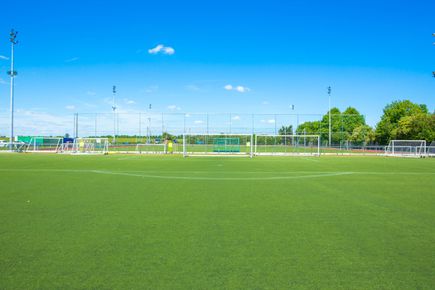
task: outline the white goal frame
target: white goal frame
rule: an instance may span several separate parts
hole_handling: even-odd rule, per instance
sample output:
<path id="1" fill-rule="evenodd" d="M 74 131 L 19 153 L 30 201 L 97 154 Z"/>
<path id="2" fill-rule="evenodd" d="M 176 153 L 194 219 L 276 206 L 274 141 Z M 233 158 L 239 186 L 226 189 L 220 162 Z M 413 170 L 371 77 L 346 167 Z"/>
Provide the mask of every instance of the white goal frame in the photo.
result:
<path id="1" fill-rule="evenodd" d="M 406 157 L 421 157 L 426 155 L 426 140 L 391 140 L 388 146 L 385 147 L 385 156 Z"/>
<path id="2" fill-rule="evenodd" d="M 26 152 L 51 152 L 56 153 L 60 151 L 63 143 L 63 137 L 53 137 L 35 136 L 37 137 L 32 137 L 27 145 Z M 42 144 L 38 144 L 37 140 L 40 140 L 41 138 L 43 143 L 45 139 L 46 140 L 53 140 L 55 141 L 51 144 L 45 144 L 47 145 Z"/>
<path id="3" fill-rule="evenodd" d="M 254 155 L 259 156 L 320 156 L 320 135 L 290 135 L 268 134 L 255 134 L 255 146 Z M 276 138 L 284 138 L 293 140 L 296 139 L 301 139 L 305 140 L 308 138 L 312 139 L 313 138 L 317 138 L 317 143 L 314 147 L 316 152 L 303 152 L 291 151 L 287 152 L 286 150 L 282 151 L 273 151 L 269 152 L 265 150 L 265 151 L 260 150 L 261 146 L 271 146 L 269 147 L 276 146 L 287 146 L 286 144 L 282 145 L 269 144 L 261 145 L 258 144 L 258 137 L 262 137 L 267 138 L 267 137 Z M 297 148 L 300 146 L 295 146 L 291 144 L 292 148 Z M 301 148 L 306 148 L 306 146 L 301 146 Z"/>
<path id="4" fill-rule="evenodd" d="M 143 154 L 167 154 L 167 144 L 163 143 L 164 144 L 143 143 L 139 143 L 137 144 L 136 145 L 136 153 Z M 146 150 L 142 151 L 140 148 L 142 147 L 147 148 L 162 148 L 162 150 Z"/>
<path id="5" fill-rule="evenodd" d="M 254 155 L 254 134 L 233 134 L 215 133 L 217 134 L 211 133 L 183 133 L 183 157 L 194 156 L 217 156 L 240 157 L 248 157 L 252 158 Z M 220 152 L 198 151 L 189 151 L 187 147 L 190 145 L 186 143 L 188 137 L 192 137 L 199 136 L 203 136 L 205 137 L 210 136 L 214 136 L 223 138 L 228 137 L 246 137 L 250 148 L 249 152 Z M 248 144 L 244 145 L 248 147 Z"/>
<path id="6" fill-rule="evenodd" d="M 109 138 L 96 138 L 78 137 L 80 138 L 75 138 L 73 146 L 72 154 L 108 154 L 109 148 Z M 95 144 L 102 144 L 102 147 L 98 148 L 100 150 L 95 150 Z M 92 141 L 90 142 L 85 142 L 87 141 Z"/>

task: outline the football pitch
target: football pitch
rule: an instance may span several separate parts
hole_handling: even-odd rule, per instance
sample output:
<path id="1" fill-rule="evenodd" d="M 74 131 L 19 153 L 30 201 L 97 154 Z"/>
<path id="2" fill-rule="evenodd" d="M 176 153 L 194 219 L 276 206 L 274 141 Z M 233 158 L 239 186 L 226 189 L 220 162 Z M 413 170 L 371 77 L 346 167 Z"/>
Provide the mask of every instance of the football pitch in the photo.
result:
<path id="1" fill-rule="evenodd" d="M 374 157 L 267 157 L 249 158 L 154 156 L 132 155 L 82 156 L 39 154 L 0 154 L 0 289 L 435 289 L 435 158 L 418 159 Z"/>

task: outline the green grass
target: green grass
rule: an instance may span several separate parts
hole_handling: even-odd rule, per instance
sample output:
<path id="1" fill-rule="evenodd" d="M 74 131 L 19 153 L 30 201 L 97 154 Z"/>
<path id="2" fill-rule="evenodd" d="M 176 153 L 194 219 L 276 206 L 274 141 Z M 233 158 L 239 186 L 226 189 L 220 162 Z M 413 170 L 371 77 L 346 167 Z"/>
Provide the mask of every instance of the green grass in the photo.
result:
<path id="1" fill-rule="evenodd" d="M 86 156 L 31 154 L 0 154 L 0 289 L 316 289 L 435 289 L 435 159 L 418 159 L 370 157 L 340 157 L 300 158 L 296 157 L 226 158 L 183 158 L 176 156 L 130 156 L 126 155 Z"/>

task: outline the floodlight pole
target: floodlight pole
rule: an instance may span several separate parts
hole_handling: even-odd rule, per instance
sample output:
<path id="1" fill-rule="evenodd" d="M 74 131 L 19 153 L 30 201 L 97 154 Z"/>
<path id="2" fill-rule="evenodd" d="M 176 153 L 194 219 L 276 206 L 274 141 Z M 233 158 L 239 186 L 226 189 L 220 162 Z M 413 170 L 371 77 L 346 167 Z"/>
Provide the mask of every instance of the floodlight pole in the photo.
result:
<path id="1" fill-rule="evenodd" d="M 112 90 L 113 96 L 113 100 L 112 107 L 113 113 L 114 127 L 113 138 L 112 143 L 115 144 L 116 140 L 116 109 L 117 109 L 115 101 L 116 90 L 116 86 L 114 85 L 113 84 Z"/>
<path id="2" fill-rule="evenodd" d="M 14 79 L 17 74 L 17 73 L 14 69 L 14 46 L 19 42 L 15 40 L 18 32 L 17 32 L 12 29 L 10 33 L 11 51 L 11 66 L 10 71 L 8 71 L 9 76 L 10 74 L 10 129 L 9 150 L 13 150 L 14 128 Z"/>
<path id="3" fill-rule="evenodd" d="M 297 129 L 299 126 L 299 114 L 296 114 L 296 128 L 294 128 L 294 130 L 290 133 L 292 134 L 296 134 L 297 130 Z M 295 105 L 293 104 L 292 103 L 291 108 L 294 114 L 295 109 Z"/>
<path id="4" fill-rule="evenodd" d="M 328 86 L 329 106 L 329 142 L 329 146 L 331 146 L 331 128 L 332 130 L 331 121 L 331 86 Z"/>
<path id="5" fill-rule="evenodd" d="M 151 117 L 150 113 L 151 115 L 152 104 L 149 104 L 148 109 L 148 116 L 147 120 L 148 118 L 147 131 L 147 144 L 148 144 L 152 143 L 150 142 L 151 136 L 150 128 L 151 124 Z"/>
<path id="6" fill-rule="evenodd" d="M 432 74 L 435 79 L 435 71 L 433 71 Z M 435 37 L 435 33 L 432 33 L 432 36 Z M 435 42 L 432 44 L 435 45 Z"/>

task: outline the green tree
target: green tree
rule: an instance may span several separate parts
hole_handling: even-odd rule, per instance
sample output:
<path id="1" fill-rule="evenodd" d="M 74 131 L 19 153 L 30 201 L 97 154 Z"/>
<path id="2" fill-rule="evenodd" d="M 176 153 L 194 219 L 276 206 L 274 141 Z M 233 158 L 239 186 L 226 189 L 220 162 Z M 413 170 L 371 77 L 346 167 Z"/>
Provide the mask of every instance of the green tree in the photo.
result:
<path id="1" fill-rule="evenodd" d="M 354 129 L 349 139 L 351 141 L 355 144 L 362 145 L 370 144 L 371 143 L 375 141 L 376 136 L 374 131 L 370 126 L 363 124 L 355 128 Z"/>
<path id="2" fill-rule="evenodd" d="M 366 125 L 364 116 L 360 114 L 358 110 L 352 107 L 348 107 L 343 113 L 337 108 L 333 107 L 335 108 L 331 108 L 331 128 L 332 134 L 331 138 L 332 144 L 338 144 L 344 141 L 349 140 L 355 128 L 362 125 Z M 325 141 L 329 139 L 329 111 L 324 115 L 323 115 L 320 121 L 316 122 L 306 122 L 301 124 L 296 130 L 297 134 L 302 134 L 306 131 L 306 134 L 321 134 L 321 139 Z"/>
<path id="3" fill-rule="evenodd" d="M 281 127 L 278 132 L 279 135 L 289 135 L 293 134 L 293 129 L 292 125 L 286 126 L 285 125 Z"/>
<path id="4" fill-rule="evenodd" d="M 421 113 L 413 115 L 403 117 L 398 121 L 398 126 L 394 133 L 397 139 L 420 140 L 425 140 L 430 143 L 435 139 L 435 114 L 428 114 Z"/>
<path id="5" fill-rule="evenodd" d="M 358 110 L 352 107 L 349 107 L 343 112 L 341 122 L 342 120 L 342 125 L 343 131 L 352 134 L 355 128 L 359 127 L 366 124 L 364 116 L 360 114 Z"/>
<path id="6" fill-rule="evenodd" d="M 166 132 L 163 132 L 162 137 L 163 140 L 174 140 L 175 138 L 176 137 Z"/>
<path id="7" fill-rule="evenodd" d="M 321 133 L 320 130 L 321 121 L 316 121 L 312 122 L 308 121 L 309 122 L 305 122 L 299 125 L 296 130 L 296 134 L 304 134 L 304 133 L 313 135 L 317 135 Z"/>
<path id="8" fill-rule="evenodd" d="M 424 115 L 430 115 L 426 105 L 415 104 L 408 100 L 403 100 L 401 101 L 395 101 L 385 107 L 380 121 L 376 127 L 376 141 L 381 144 L 387 144 L 390 140 L 397 139 L 402 135 L 401 139 L 413 139 L 413 133 L 408 133 L 412 131 L 409 124 L 416 124 L 415 122 L 419 123 L 426 118 L 420 117 L 413 117 L 411 116 Z M 403 117 L 405 118 L 400 125 L 399 124 Z"/>

